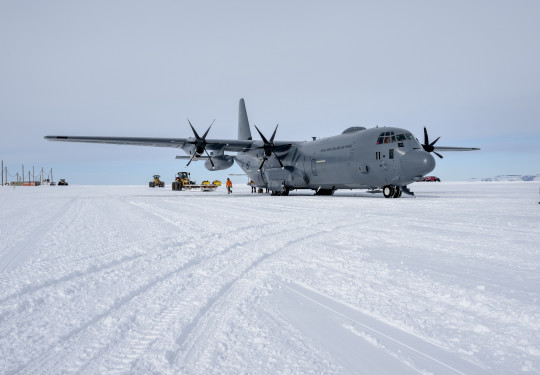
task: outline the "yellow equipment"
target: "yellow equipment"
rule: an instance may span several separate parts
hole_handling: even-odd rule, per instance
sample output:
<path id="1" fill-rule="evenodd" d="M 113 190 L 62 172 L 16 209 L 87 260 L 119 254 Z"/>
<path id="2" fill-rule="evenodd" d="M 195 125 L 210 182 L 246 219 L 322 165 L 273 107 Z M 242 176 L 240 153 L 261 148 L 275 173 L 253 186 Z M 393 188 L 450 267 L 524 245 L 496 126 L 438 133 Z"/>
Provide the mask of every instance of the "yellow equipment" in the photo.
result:
<path id="1" fill-rule="evenodd" d="M 149 187 L 164 187 L 165 185 L 164 181 L 161 181 L 160 179 L 160 175 L 154 175 L 153 178 L 153 180 L 149 182 Z"/>
<path id="2" fill-rule="evenodd" d="M 190 180 L 190 173 L 188 172 L 178 172 L 172 184 L 172 190 L 176 190 L 178 191 L 182 190 L 182 189 L 194 184 L 195 183 Z"/>
<path id="3" fill-rule="evenodd" d="M 178 172 L 172 184 L 172 190 L 180 191 L 181 190 L 192 190 L 211 191 L 215 191 L 219 185 L 221 187 L 221 182 L 216 180 L 212 184 L 207 180 L 203 181 L 199 186 L 196 182 L 190 180 L 190 172 Z"/>

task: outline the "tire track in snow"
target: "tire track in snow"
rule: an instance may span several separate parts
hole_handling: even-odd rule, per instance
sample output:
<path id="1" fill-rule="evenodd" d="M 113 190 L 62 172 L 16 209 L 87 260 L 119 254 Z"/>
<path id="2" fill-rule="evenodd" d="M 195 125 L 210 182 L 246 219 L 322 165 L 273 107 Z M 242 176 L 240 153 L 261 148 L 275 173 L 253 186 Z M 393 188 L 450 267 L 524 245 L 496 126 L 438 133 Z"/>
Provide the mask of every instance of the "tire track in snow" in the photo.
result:
<path id="1" fill-rule="evenodd" d="M 147 336 L 139 332 L 135 332 L 137 344 L 135 346 L 135 351 L 133 346 L 129 345 L 126 349 L 121 351 L 108 360 L 114 371 L 122 371 L 127 366 L 131 367 L 131 363 L 127 363 L 126 358 L 131 358 L 132 362 L 138 361 L 141 355 L 161 336 L 158 332 L 162 332 L 161 327 L 168 327 L 178 320 L 178 312 L 185 310 L 185 306 L 182 310 L 176 305 L 166 307 L 151 325 L 153 328 L 147 327 Z M 225 259 L 220 259 L 225 256 L 235 258 L 236 253 L 245 250 L 244 246 L 248 245 L 250 240 L 239 242 L 212 257 L 209 257 L 206 262 L 197 265 L 199 269 L 195 269 L 190 273 L 204 272 L 205 267 L 211 266 L 216 264 L 233 263 Z M 185 290 L 190 296 L 182 295 L 182 300 L 196 300 L 198 296 L 204 295 L 208 291 L 207 285 L 203 283 L 190 290 Z M 242 277 L 238 277 L 233 280 L 228 281 L 226 285 L 221 287 L 217 294 L 212 295 L 204 306 L 210 306 L 224 295 L 226 290 Z M 204 313 L 205 307 L 203 306 L 196 314 L 196 318 L 193 318 L 191 323 L 187 323 L 188 326 L 195 323 Z M 234 273 L 235 268 L 235 264 L 232 264 L 232 270 L 222 268 L 218 274 Z M 272 237 L 285 232 L 279 231 L 264 234 L 261 238 Z M 272 254 L 264 254 L 255 263 L 251 268 Z M 170 351 L 166 356 L 170 358 L 175 355 Z M 165 321 L 160 317 L 165 315 Z M 243 274 L 247 273 L 250 270 L 245 270 Z M 203 290 L 199 290 L 202 286 Z"/>
<path id="2" fill-rule="evenodd" d="M 29 233 L 24 240 L 15 245 L 15 246 L 6 252 L 0 260 L 0 272 L 3 273 L 7 270 L 10 270 L 27 255 L 35 244 L 40 242 L 41 240 L 54 225 L 61 221 L 61 219 L 68 211 L 66 208 L 72 204 L 75 198 L 71 198 L 51 214 L 49 213 L 43 219 L 44 223 L 40 224 Z M 55 220 L 51 222 L 50 217 L 55 217 Z"/>
<path id="3" fill-rule="evenodd" d="M 234 294 L 241 294 L 243 291 L 237 291 L 239 281 L 246 281 L 252 288 L 266 278 L 268 274 L 263 271 L 263 275 L 255 279 L 245 277 L 249 274 L 252 275 L 254 270 L 270 259 L 288 250 L 290 246 L 325 234 L 326 231 L 314 233 L 310 232 L 301 236 L 278 245 L 276 250 L 269 253 L 265 253 L 250 263 L 247 267 L 242 270 L 241 274 L 220 287 L 217 293 L 207 300 L 206 304 L 202 307 L 194 318 L 182 331 L 180 336 L 175 340 L 175 344 L 180 347 L 167 353 L 167 358 L 171 366 L 179 364 L 183 364 L 177 370 L 184 373 L 200 364 L 200 357 L 203 351 L 209 347 L 208 342 L 216 332 L 217 320 L 223 323 L 222 319 L 228 312 L 244 301 L 236 297 L 230 297 Z M 294 228 L 280 233 L 295 233 L 300 229 L 307 229 L 305 228 Z M 226 304 L 230 305 L 226 309 L 222 306 Z M 314 230 L 307 227 L 308 231 Z M 315 229 L 319 226 L 315 224 Z"/>
<path id="4" fill-rule="evenodd" d="M 256 279 L 245 277 L 262 263 L 278 255 L 283 257 L 285 252 L 290 252 L 291 245 L 308 241 L 331 232 L 335 232 L 346 228 L 358 226 L 357 223 L 342 224 L 338 220 L 338 224 L 320 231 L 319 225 L 326 221 L 321 221 L 312 225 L 312 227 L 319 229 L 316 233 L 309 233 L 293 240 L 290 240 L 279 246 L 277 250 L 262 255 L 243 270 L 240 275 L 222 286 L 217 293 L 207 300 L 206 304 L 199 310 L 193 321 L 189 323 L 175 342 L 179 348 L 168 353 L 167 358 L 171 366 L 179 363 L 183 365 L 175 369 L 183 373 L 201 365 L 200 356 L 208 349 L 211 336 L 216 335 L 217 325 L 217 319 L 223 324 L 223 319 L 227 314 L 227 310 L 233 309 L 244 301 L 230 296 L 240 292 L 235 291 L 237 285 L 240 280 L 244 280 L 250 284 L 251 288 L 262 281 L 272 269 L 273 264 L 268 262 L 267 270 L 261 272 L 266 276 L 260 276 Z M 295 233 L 305 227 L 291 229 L 281 234 L 290 232 Z M 226 309 L 222 307 L 225 303 L 229 305 Z M 307 229 L 311 230 L 311 224 Z"/>
<path id="5" fill-rule="evenodd" d="M 43 262 L 36 266 L 30 265 L 18 268 L 17 271 L 13 271 L 0 276 L 0 288 L 4 290 L 13 290 L 13 285 L 22 285 L 22 288 L 0 299 L 0 304 L 14 297 L 20 297 L 26 294 L 35 292 L 47 287 L 93 274 L 113 267 L 134 259 L 147 255 L 147 253 L 141 250 L 133 252 L 133 247 L 143 248 L 147 244 L 157 241 L 154 239 L 149 239 L 144 241 L 136 241 L 109 246 L 87 252 L 84 254 L 90 254 L 98 252 L 104 252 L 100 255 L 90 255 L 83 257 L 73 256 L 65 259 L 63 263 L 56 263 L 52 266 Z M 28 280 L 26 275 L 18 271 L 23 269 L 31 272 L 35 274 L 46 274 L 56 276 L 44 280 L 40 280 L 36 283 L 32 285 L 25 285 L 24 281 Z M 159 242 L 164 242 L 179 238 L 178 235 L 172 235 L 161 238 Z M 118 254 L 123 254 L 127 252 L 128 247 L 131 254 L 118 257 Z M 117 258 L 107 262 L 110 257 Z M 91 260 L 94 262 L 89 264 L 87 260 Z M 57 275 L 64 273 L 64 275 L 59 277 Z M 68 262 L 72 259 L 77 262 Z M 79 270 L 73 271 L 74 268 Z"/>
<path id="6" fill-rule="evenodd" d="M 33 359 L 29 363 L 19 367 L 16 371 L 31 369 L 37 366 L 42 370 L 47 369 L 53 374 L 55 366 L 60 366 L 64 358 L 68 356 L 67 352 L 69 347 L 71 347 L 70 342 L 83 332 L 100 321 L 110 316 L 115 312 L 135 299 L 143 295 L 156 285 L 163 282 L 167 279 L 172 277 L 179 272 L 195 266 L 205 261 L 212 261 L 213 258 L 223 255 L 235 249 L 241 248 L 250 241 L 245 239 L 244 241 L 235 243 L 224 249 L 219 253 L 197 258 L 191 260 L 185 265 L 153 279 L 148 283 L 125 295 L 117 299 L 113 305 L 105 311 L 95 316 L 77 328 L 62 336 L 53 344 L 48 349 L 44 350 L 45 354 L 37 359 Z M 62 354 L 54 354 L 55 350 L 58 346 L 63 347 Z M 273 232 L 266 235 L 273 236 L 283 232 Z M 264 226 L 269 226 L 272 224 L 264 224 Z M 151 296 L 150 299 L 156 299 Z"/>
<path id="7" fill-rule="evenodd" d="M 200 259 L 195 258 L 180 266 L 164 274 L 155 277 L 143 285 L 116 299 L 112 305 L 106 310 L 96 315 L 68 333 L 61 336 L 56 343 L 45 350 L 45 354 L 35 359 L 31 360 L 31 363 L 24 365 L 13 371 L 14 374 L 23 370 L 31 372 L 51 373 L 55 373 L 55 369 L 61 368 L 59 365 L 65 357 L 69 355 L 68 350 L 71 341 L 82 332 L 106 317 L 110 316 L 113 312 L 118 310 L 138 297 L 142 295 L 153 287 L 185 269 L 187 269 L 200 262 Z M 58 351 L 58 345 L 63 346 L 64 350 Z"/>
<path id="8" fill-rule="evenodd" d="M 104 264 L 94 265 L 96 264 L 91 264 L 83 270 L 75 271 L 57 278 L 52 278 L 35 285 L 27 285 L 18 291 L 0 299 L 0 304 L 4 303 L 14 298 L 19 298 L 29 294 L 37 292 L 43 289 L 56 286 L 59 284 L 71 281 L 77 278 L 85 278 L 92 274 L 104 271 L 114 267 L 116 267 L 124 263 L 133 261 L 143 256 L 141 253 L 130 256 L 124 256 L 120 258 Z M 50 271 L 54 273 L 54 270 Z M 18 311 L 19 313 L 23 311 Z"/>
<path id="9" fill-rule="evenodd" d="M 470 373 L 481 374 L 486 373 L 483 369 L 417 336 L 385 323 L 371 316 L 364 314 L 357 310 L 308 287 L 308 286 L 295 283 L 280 283 L 286 292 L 296 296 L 291 298 L 285 294 L 284 301 L 288 300 L 285 305 L 295 303 L 296 309 L 304 309 L 306 314 L 317 317 L 318 321 L 302 324 L 304 331 L 310 332 L 309 324 L 317 325 L 329 323 L 333 320 L 325 316 L 309 314 L 313 311 L 324 310 L 337 317 L 343 321 L 342 328 L 373 345 L 377 349 L 370 354 L 375 357 L 379 356 L 376 351 L 380 351 L 395 358 L 406 366 L 409 366 L 420 373 L 427 372 L 441 374 L 455 374 L 464 375 Z M 287 314 L 287 308 L 284 308 L 283 313 L 289 316 L 293 323 L 297 323 L 298 310 L 294 315 Z M 304 301 L 309 302 L 309 305 L 303 305 L 293 302 L 298 297 Z M 352 361 L 359 365 L 358 361 L 361 357 L 356 356 Z M 279 301 L 281 297 L 277 296 L 275 300 Z M 328 344 L 332 345 L 331 339 Z M 361 366 L 365 365 L 362 360 Z M 343 335 L 340 340 L 346 337 Z"/>

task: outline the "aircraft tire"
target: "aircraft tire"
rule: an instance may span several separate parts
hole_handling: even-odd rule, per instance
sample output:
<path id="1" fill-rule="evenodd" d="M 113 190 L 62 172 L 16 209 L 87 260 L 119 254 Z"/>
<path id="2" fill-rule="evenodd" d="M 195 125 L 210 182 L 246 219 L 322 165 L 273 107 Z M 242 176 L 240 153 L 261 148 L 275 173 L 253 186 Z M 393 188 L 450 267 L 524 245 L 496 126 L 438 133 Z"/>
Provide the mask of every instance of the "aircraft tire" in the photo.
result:
<path id="1" fill-rule="evenodd" d="M 315 195 L 319 195 L 330 196 L 334 194 L 335 190 L 336 189 L 318 189 L 317 191 L 316 189 Z"/>
<path id="2" fill-rule="evenodd" d="M 393 198 L 397 198 L 401 197 L 402 192 L 399 186 L 396 186 L 394 191 Z"/>
<path id="3" fill-rule="evenodd" d="M 384 187 L 383 188 L 383 194 L 385 198 L 392 198 L 394 195 L 395 190 L 393 186 L 388 185 Z"/>

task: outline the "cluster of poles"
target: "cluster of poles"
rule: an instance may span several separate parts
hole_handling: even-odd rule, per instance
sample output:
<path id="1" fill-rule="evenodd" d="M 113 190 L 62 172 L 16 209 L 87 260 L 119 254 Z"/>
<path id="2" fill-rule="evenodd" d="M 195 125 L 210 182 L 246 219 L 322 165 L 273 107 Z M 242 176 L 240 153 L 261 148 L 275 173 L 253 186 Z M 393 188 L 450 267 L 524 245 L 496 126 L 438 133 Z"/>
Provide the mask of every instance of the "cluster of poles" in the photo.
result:
<path id="1" fill-rule="evenodd" d="M 45 182 L 53 182 L 53 173 L 51 168 L 49 173 L 45 179 L 44 170 L 42 166 L 40 173 L 38 172 L 36 181 L 35 167 L 32 167 L 32 171 L 28 170 L 27 174 L 25 172 L 24 165 L 23 163 L 22 168 L 22 173 L 19 174 L 19 171 L 15 172 L 15 174 L 8 173 L 7 166 L 4 166 L 4 162 L 2 159 L 1 164 L 1 186 L 10 185 L 8 182 L 8 176 L 15 179 L 11 184 L 18 184 L 22 183 L 23 186 L 26 182 L 30 183 L 32 182 L 42 184 Z M 28 177 L 25 182 L 25 180 L 26 174 Z"/>

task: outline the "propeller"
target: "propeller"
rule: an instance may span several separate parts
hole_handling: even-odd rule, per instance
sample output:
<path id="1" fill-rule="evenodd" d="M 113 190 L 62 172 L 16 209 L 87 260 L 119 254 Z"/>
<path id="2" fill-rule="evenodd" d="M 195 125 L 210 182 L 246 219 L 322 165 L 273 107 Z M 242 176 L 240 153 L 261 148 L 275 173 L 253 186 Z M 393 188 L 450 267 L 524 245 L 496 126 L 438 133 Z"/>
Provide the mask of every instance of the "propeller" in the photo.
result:
<path id="1" fill-rule="evenodd" d="M 285 168 L 281 160 L 275 151 L 276 149 L 279 151 L 285 147 L 289 147 L 291 145 L 281 145 L 277 146 L 274 144 L 274 140 L 277 130 L 279 124 L 277 124 L 275 129 L 269 141 L 266 138 L 258 128 L 255 124 L 255 127 L 264 143 L 262 147 L 256 147 L 264 149 L 264 157 L 262 162 L 258 170 L 260 171 L 265 163 L 272 154 L 276 157 L 282 169 Z"/>
<path id="2" fill-rule="evenodd" d="M 435 143 L 439 140 L 440 137 L 436 138 L 434 142 L 429 143 L 429 139 L 426 127 L 424 127 L 424 144 L 422 144 L 423 149 L 427 152 L 432 152 L 438 156 L 439 158 L 443 158 L 443 156 L 438 153 L 435 150 L 434 152 L 435 146 L 434 148 Z"/>
<path id="3" fill-rule="evenodd" d="M 195 152 L 187 164 L 186 167 L 190 165 L 195 156 L 203 154 L 204 152 L 207 154 L 211 164 L 214 169 L 215 167 L 213 161 L 210 155 L 206 149 L 207 144 L 206 137 L 215 120 L 215 118 L 209 127 L 202 137 L 200 137 L 195 129 L 189 119 L 187 119 L 190 126 L 195 136 L 195 140 L 186 142 L 195 146 Z"/>

